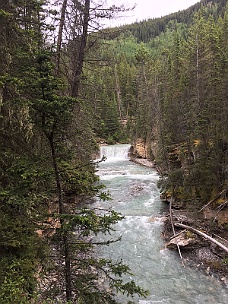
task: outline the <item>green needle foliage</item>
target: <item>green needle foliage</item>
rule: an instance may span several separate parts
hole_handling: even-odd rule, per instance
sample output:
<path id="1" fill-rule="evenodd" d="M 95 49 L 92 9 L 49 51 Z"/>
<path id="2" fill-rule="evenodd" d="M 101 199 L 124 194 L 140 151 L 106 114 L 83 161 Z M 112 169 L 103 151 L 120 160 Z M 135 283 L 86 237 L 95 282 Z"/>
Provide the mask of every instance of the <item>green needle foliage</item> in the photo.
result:
<path id="1" fill-rule="evenodd" d="M 48 1 L 29 1 L 5 1 L 0 8 L 0 22 L 1 26 L 0 43 L 0 169 L 0 303 L 10 304 L 15 303 L 119 303 L 115 298 L 118 292 L 132 296 L 136 293 L 145 297 L 146 292 L 133 283 L 120 279 L 125 274 L 129 274 L 129 268 L 121 262 L 114 262 L 100 258 L 98 247 L 121 239 L 98 242 L 94 239 L 99 233 L 108 234 L 113 229 L 113 225 L 124 217 L 111 210 L 93 210 L 92 204 L 95 199 L 109 199 L 96 174 L 96 165 L 91 160 L 98 149 L 92 127 L 94 123 L 91 108 L 86 103 L 79 91 L 88 29 L 88 16 L 90 1 L 79 3 L 63 1 L 61 22 L 68 22 L 64 17 L 64 4 L 69 5 L 82 24 L 78 36 L 75 28 L 73 32 L 76 37 L 66 43 L 66 47 L 62 47 L 63 32 L 59 34 L 58 42 L 52 45 L 50 36 L 55 34 L 51 25 L 46 23 L 45 19 L 56 12 L 52 9 L 48 11 Z M 120 129 L 113 106 L 113 112 L 107 115 L 107 122 L 111 119 L 110 124 L 116 132 Z M 75 50 L 81 50 L 76 55 L 71 49 L 72 43 Z"/>
<path id="2" fill-rule="evenodd" d="M 98 81 L 102 93 L 96 91 L 93 98 L 95 100 L 94 111 L 99 118 L 102 108 L 106 109 L 106 100 L 110 100 L 120 114 L 119 119 L 124 126 L 125 131 L 132 143 L 142 143 L 142 149 L 146 149 L 147 156 L 156 161 L 157 166 L 162 176 L 161 183 L 162 189 L 167 198 L 173 195 L 176 200 L 182 202 L 188 209 L 199 210 L 208 202 L 226 190 L 226 196 L 221 200 L 221 204 L 226 204 L 228 178 L 227 173 L 228 148 L 227 127 L 228 110 L 227 105 L 227 81 L 228 77 L 227 54 L 227 1 L 210 1 L 204 0 L 184 11 L 169 15 L 165 17 L 136 23 L 118 28 L 121 33 L 106 45 L 105 51 L 102 46 L 99 50 L 103 59 L 112 63 L 114 72 L 107 77 L 107 71 L 109 67 L 98 65 L 94 73 L 90 70 L 89 77 Z M 101 125 L 103 129 L 94 128 L 95 132 L 101 137 L 107 138 L 107 133 L 104 126 L 108 127 L 102 116 Z M 102 95 L 106 91 L 105 102 Z"/>
<path id="3" fill-rule="evenodd" d="M 131 273 L 129 268 L 120 261 L 105 260 L 99 257 L 99 247 L 121 239 L 96 242 L 96 237 L 101 233 L 108 235 L 122 216 L 114 211 L 93 209 L 94 199 L 111 199 L 100 184 L 96 172 L 96 164 L 91 161 L 99 150 L 95 140 L 104 140 L 109 143 L 140 140 L 146 147 L 148 155 L 156 161 L 162 175 L 161 184 L 167 198 L 172 195 L 178 200 L 185 202 L 185 206 L 199 211 L 200 207 L 222 192 L 221 206 L 225 206 L 227 199 L 228 123 L 227 93 L 228 81 L 227 50 L 227 12 L 226 1 L 212 1 L 205 0 L 188 10 L 159 19 L 146 21 L 113 30 L 91 33 L 97 15 L 95 6 L 91 11 L 89 0 L 81 1 L 63 0 L 59 15 L 59 8 L 49 7 L 49 1 L 12 1 L 1 1 L 0 15 L 0 239 L 0 302 L 5 304 L 18 303 L 118 303 L 117 292 L 130 297 L 135 295 L 146 296 L 146 292 L 127 279 Z M 100 18 L 113 16 L 118 8 L 113 7 L 107 11 L 98 7 Z"/>

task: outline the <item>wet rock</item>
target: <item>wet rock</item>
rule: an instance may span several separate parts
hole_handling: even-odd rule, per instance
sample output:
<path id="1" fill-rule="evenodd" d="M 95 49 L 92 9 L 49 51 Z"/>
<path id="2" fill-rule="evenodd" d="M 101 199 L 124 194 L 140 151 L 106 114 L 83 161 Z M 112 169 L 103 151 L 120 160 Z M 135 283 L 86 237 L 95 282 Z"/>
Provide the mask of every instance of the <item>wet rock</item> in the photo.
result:
<path id="1" fill-rule="evenodd" d="M 177 236 L 173 237 L 173 232 L 172 227 L 170 221 L 169 215 L 167 215 L 164 223 L 162 235 L 169 245 L 167 247 L 168 249 L 175 250 L 177 249 L 177 243 L 180 246 L 185 265 L 199 270 L 215 278 L 222 283 L 226 287 L 228 287 L 228 269 L 227 256 L 224 251 L 219 250 L 219 248 L 203 238 L 197 235 L 194 236 L 195 241 L 186 241 L 183 233 L 186 233 L 178 228 L 176 230 L 177 235 L 181 235 L 180 240 Z M 209 232 L 208 222 L 199 218 L 195 218 L 191 213 L 184 210 L 172 210 L 174 222 L 184 223 L 187 225 L 199 228 L 204 231 Z M 222 234 L 223 230 L 217 230 L 216 233 L 221 235 L 224 239 L 226 237 Z"/>
<path id="2" fill-rule="evenodd" d="M 155 165 L 153 161 L 147 159 L 141 158 L 131 158 L 132 161 L 143 166 L 149 167 L 151 168 L 155 168 Z"/>
<path id="3" fill-rule="evenodd" d="M 167 248 L 172 249 L 177 249 L 177 246 L 182 247 L 191 246 L 197 243 L 196 235 L 192 234 L 189 237 L 186 231 L 183 231 L 176 236 L 171 239 L 166 245 Z"/>
<path id="4" fill-rule="evenodd" d="M 130 191 L 130 195 L 135 196 L 140 195 L 140 190 L 141 192 L 144 188 L 144 187 L 140 185 L 135 185 L 137 186 L 131 187 Z"/>

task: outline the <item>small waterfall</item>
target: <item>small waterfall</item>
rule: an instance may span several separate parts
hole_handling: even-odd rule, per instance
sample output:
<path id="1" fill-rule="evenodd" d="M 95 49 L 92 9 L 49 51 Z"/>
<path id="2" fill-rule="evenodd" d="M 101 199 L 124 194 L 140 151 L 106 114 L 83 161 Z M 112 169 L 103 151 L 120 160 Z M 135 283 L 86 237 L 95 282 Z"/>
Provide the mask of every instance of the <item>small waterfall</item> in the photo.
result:
<path id="1" fill-rule="evenodd" d="M 107 159 L 107 161 L 113 161 L 126 160 L 128 157 L 130 146 L 129 144 L 120 144 L 122 145 L 117 145 L 101 146 L 100 151 L 100 157 L 102 158 L 104 155 Z"/>
<path id="2" fill-rule="evenodd" d="M 103 210 L 111 208 L 125 216 L 123 220 L 114 225 L 114 229 L 109 236 L 102 234 L 97 236 L 99 242 L 112 239 L 116 239 L 121 236 L 121 241 L 112 243 L 108 246 L 103 246 L 99 247 L 99 256 L 116 261 L 121 260 L 130 267 L 134 275 L 133 280 L 141 287 L 150 291 L 147 299 L 140 299 L 136 296 L 133 301 L 138 304 L 150 304 L 154 303 L 167 304 L 227 304 L 228 293 L 215 278 L 208 277 L 197 270 L 182 266 L 178 253 L 170 251 L 164 247 L 164 242 L 161 236 L 163 223 L 160 217 L 163 211 L 166 207 L 160 200 L 160 194 L 157 184 L 159 177 L 156 171 L 152 168 L 137 165 L 133 162 L 129 161 L 128 156 L 130 145 L 101 146 L 101 158 L 104 154 L 107 158 L 107 160 L 98 164 L 98 173 L 101 179 L 101 183 L 105 185 L 107 190 L 111 194 L 112 200 L 103 201 L 98 200 L 94 206 Z M 117 298 L 121 304 L 126 304 L 130 300 L 121 295 Z"/>

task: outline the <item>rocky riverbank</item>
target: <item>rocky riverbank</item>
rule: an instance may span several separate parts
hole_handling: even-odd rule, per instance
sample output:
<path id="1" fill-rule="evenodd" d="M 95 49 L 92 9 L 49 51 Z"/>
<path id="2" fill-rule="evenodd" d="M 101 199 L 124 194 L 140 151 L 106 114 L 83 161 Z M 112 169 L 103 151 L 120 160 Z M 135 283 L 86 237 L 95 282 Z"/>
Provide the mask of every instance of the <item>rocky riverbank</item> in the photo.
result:
<path id="1" fill-rule="evenodd" d="M 191 231 L 177 227 L 174 228 L 176 237 L 174 235 L 171 219 L 168 213 L 164 222 L 164 227 L 162 235 L 166 242 L 166 247 L 172 250 L 177 250 L 183 263 L 183 265 L 192 267 L 218 279 L 224 286 L 228 288 L 228 257 L 227 253 L 215 244 Z M 198 218 L 190 212 L 185 210 L 172 210 L 172 222 L 181 223 L 192 227 L 196 227 L 200 230 L 211 236 L 225 246 L 228 246 L 228 242 L 225 238 L 227 231 L 226 232 L 215 226 L 211 229 L 208 222 L 203 220 L 200 217 Z"/>
<path id="2" fill-rule="evenodd" d="M 175 234 L 177 237 L 175 239 L 172 222 L 180 223 L 193 227 L 205 232 L 212 237 L 217 240 L 225 246 L 228 247 L 228 241 L 226 240 L 228 232 L 227 225 L 213 221 L 213 219 L 205 217 L 203 214 L 197 214 L 193 211 L 184 209 L 181 205 L 176 205 L 172 210 L 172 221 L 168 212 L 165 216 L 164 225 L 162 236 L 166 242 L 166 247 L 172 250 L 177 250 L 184 266 L 191 267 L 215 278 L 221 282 L 228 289 L 228 256 L 226 252 L 211 242 L 191 231 L 182 229 L 179 227 L 175 227 Z M 151 160 L 141 157 L 136 157 L 131 152 L 130 156 L 130 160 L 138 164 L 156 169 L 156 164 Z M 166 200 L 167 205 L 170 203 Z"/>
<path id="3" fill-rule="evenodd" d="M 132 161 L 143 166 L 149 167 L 152 168 L 156 168 L 155 165 L 156 164 L 152 161 L 147 159 L 140 158 L 136 158 L 132 157 L 131 159 L 130 157 L 131 161 Z"/>

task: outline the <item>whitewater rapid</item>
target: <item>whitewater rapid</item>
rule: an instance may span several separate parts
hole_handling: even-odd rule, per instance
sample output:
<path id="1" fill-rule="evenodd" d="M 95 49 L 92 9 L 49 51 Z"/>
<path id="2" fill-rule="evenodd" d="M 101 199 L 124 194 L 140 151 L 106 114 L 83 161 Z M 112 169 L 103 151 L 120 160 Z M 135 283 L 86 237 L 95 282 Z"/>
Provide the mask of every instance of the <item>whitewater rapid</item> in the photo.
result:
<path id="1" fill-rule="evenodd" d="M 137 284 L 146 289 L 149 290 L 150 294 L 147 299 L 134 299 L 136 303 L 143 304 L 161 303 L 162 304 L 223 304 L 228 303 L 228 291 L 224 288 L 214 278 L 208 277 L 200 272 L 183 266 L 178 255 L 174 252 L 167 250 L 164 245 L 161 235 L 163 223 L 161 215 L 166 207 L 160 200 L 160 194 L 157 185 L 159 178 L 157 172 L 153 169 L 134 164 L 128 158 L 129 145 L 115 145 L 101 147 L 101 157 L 104 156 L 108 159 L 99 165 L 98 173 L 103 184 L 105 184 L 112 197 L 112 201 L 102 202 L 97 202 L 97 207 L 110 208 L 125 215 L 125 219 L 114 226 L 115 230 L 111 236 L 99 236 L 102 238 L 114 238 L 122 236 L 121 241 L 100 249 L 100 255 L 116 260 L 120 260 L 129 265 L 134 274 L 133 278 Z M 129 301 L 122 296 L 121 301 L 123 304 Z"/>

